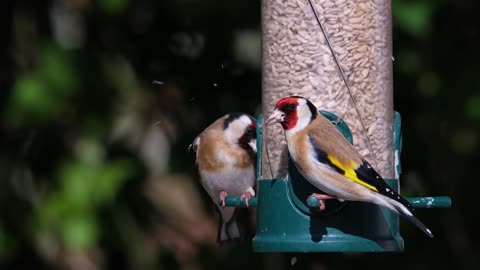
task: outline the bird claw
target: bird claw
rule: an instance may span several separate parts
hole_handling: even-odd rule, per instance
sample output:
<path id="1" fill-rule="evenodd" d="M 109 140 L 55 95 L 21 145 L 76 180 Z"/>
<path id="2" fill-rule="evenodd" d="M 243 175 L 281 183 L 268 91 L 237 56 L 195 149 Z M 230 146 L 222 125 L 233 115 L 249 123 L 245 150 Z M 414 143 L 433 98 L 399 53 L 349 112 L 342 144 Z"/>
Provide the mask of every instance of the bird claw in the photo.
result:
<path id="1" fill-rule="evenodd" d="M 253 195 L 248 191 L 243 193 L 242 194 L 240 198 L 241 202 L 244 198 L 245 199 L 245 203 L 247 208 L 249 207 L 249 201 L 250 199 Z"/>
<path id="2" fill-rule="evenodd" d="M 325 200 L 319 200 L 319 205 L 320 203 L 319 208 L 320 211 L 324 211 L 326 207 L 325 202 Z"/>
<path id="3" fill-rule="evenodd" d="M 319 203 L 319 211 L 324 211 L 326 208 L 326 200 L 331 199 L 338 199 L 335 197 L 330 195 L 324 194 L 313 193 L 313 194 L 308 197 L 307 200 L 307 202 L 310 197 L 314 197 L 318 199 Z"/>
<path id="4" fill-rule="evenodd" d="M 223 191 L 221 191 L 219 196 L 221 200 L 222 203 L 221 204 L 222 207 L 225 207 L 226 205 L 225 201 L 227 196 L 228 196 L 227 192 Z"/>

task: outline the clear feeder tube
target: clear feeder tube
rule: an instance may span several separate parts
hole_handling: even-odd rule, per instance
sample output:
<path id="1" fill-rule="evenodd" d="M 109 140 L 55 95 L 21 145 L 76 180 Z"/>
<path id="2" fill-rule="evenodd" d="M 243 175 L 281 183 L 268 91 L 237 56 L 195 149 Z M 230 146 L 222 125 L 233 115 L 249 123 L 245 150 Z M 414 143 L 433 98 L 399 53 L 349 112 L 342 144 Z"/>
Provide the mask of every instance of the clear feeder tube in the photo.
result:
<path id="1" fill-rule="evenodd" d="M 262 73 L 263 100 L 262 109 L 265 118 L 273 112 L 275 103 L 278 99 L 291 95 L 301 95 L 311 100 L 319 109 L 329 111 L 344 119 L 352 131 L 355 147 L 377 170 L 385 178 L 395 178 L 393 144 L 392 36 L 391 21 L 391 0 L 311 0 L 312 7 L 309 0 L 262 0 Z M 262 165 L 262 178 L 285 178 L 287 174 L 287 154 L 285 139 L 280 125 L 264 127 Z M 314 9 L 326 33 L 352 92 L 366 129 L 366 135 L 363 129 L 338 67 L 314 14 Z M 373 154 L 369 152 L 366 136 L 368 136 Z"/>

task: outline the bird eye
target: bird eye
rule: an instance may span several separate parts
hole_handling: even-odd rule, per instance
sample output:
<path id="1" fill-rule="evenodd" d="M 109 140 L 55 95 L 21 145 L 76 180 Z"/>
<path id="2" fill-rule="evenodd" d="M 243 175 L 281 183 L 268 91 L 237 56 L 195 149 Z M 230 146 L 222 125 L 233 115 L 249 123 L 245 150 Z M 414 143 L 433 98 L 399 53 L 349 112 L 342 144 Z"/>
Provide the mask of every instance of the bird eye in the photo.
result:
<path id="1" fill-rule="evenodd" d="M 248 133 L 252 133 L 253 132 L 253 128 L 249 126 L 248 128 L 247 126 L 246 132 Z"/>
<path id="2" fill-rule="evenodd" d="M 295 110 L 297 106 L 298 105 L 292 104 L 288 104 L 290 105 L 287 105 L 285 109 L 286 109 L 287 112 L 290 112 L 295 111 Z"/>

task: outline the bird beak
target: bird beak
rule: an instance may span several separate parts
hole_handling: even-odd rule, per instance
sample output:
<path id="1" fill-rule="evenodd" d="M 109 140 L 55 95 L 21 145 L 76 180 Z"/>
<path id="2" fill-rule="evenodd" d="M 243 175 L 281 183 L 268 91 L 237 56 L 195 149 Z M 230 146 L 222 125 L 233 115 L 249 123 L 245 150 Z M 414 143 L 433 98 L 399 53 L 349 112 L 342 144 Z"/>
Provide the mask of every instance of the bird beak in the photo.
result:
<path id="1" fill-rule="evenodd" d="M 257 152 L 256 139 L 252 139 L 248 144 L 252 149 L 256 154 Z"/>
<path id="2" fill-rule="evenodd" d="M 269 125 L 275 123 L 283 122 L 285 117 L 284 113 L 276 109 L 275 109 L 273 113 L 268 118 L 265 122 L 266 125 Z"/>

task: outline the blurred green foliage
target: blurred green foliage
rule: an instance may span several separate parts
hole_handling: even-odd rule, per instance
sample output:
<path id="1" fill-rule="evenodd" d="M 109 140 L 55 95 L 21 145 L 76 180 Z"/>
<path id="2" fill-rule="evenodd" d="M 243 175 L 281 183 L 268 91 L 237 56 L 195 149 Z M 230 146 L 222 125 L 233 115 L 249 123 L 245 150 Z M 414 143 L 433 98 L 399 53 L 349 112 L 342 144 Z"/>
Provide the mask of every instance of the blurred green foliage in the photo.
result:
<path id="1" fill-rule="evenodd" d="M 105 13 L 113 15 L 119 14 L 125 11 L 126 8 L 128 8 L 129 1 L 127 0 L 99 0 L 98 3 Z"/>
<path id="2" fill-rule="evenodd" d="M 59 47 L 51 42 L 39 48 L 36 54 L 38 58 L 37 67 L 25 74 L 16 81 L 9 108 L 10 115 L 7 119 L 13 124 L 19 125 L 23 124 L 42 123 L 50 120 L 63 110 L 65 105 L 70 103 L 72 97 L 75 93 L 78 83 L 76 75 L 78 72 L 72 62 L 72 53 Z"/>
<path id="3" fill-rule="evenodd" d="M 466 101 L 465 108 L 465 112 L 467 116 L 476 121 L 480 121 L 480 95 L 477 94 L 477 95 L 471 97 Z"/>
<path id="4" fill-rule="evenodd" d="M 430 30 L 432 22 L 432 17 L 435 12 L 435 10 L 439 5 L 439 1 L 425 0 L 419 1 L 392 1 L 392 12 L 395 19 L 395 23 L 404 30 L 411 34 L 416 36 L 420 38 L 426 35 Z"/>
<path id="5" fill-rule="evenodd" d="M 479 236 L 478 230 L 480 214 L 474 202 L 480 187 L 474 171 L 479 163 L 480 83 L 476 78 L 479 55 L 478 1 L 393 0 L 395 109 L 402 114 L 404 138 L 402 193 L 421 195 L 451 195 L 455 206 L 450 210 L 418 211 L 418 216 L 435 231 L 436 239 L 424 240 L 412 226 L 401 226 L 408 250 L 400 255 L 303 254 L 252 254 L 249 240 L 241 245 L 219 249 L 215 244 L 215 219 L 209 210 L 210 202 L 198 183 L 192 154 L 186 152 L 187 147 L 198 132 L 219 116 L 234 110 L 258 114 L 261 95 L 260 52 L 260 1 L 126 0 L 56 0 L 52 1 L 17 1 L 2 8 L 2 61 L 0 67 L 2 117 L 0 155 L 0 265 L 2 269 L 276 269 L 350 269 L 354 267 L 401 269 L 471 269 L 478 266 Z M 187 205 L 162 199 L 167 195 L 189 199 Z M 297 256 L 298 264 L 290 266 L 291 256 Z"/>
<path id="6" fill-rule="evenodd" d="M 112 202 L 124 181 L 132 174 L 133 169 L 127 160 L 113 160 L 106 164 L 97 161 L 91 162 L 83 160 L 69 160 L 60 165 L 59 172 L 58 181 L 60 185 L 57 191 L 52 193 L 39 207 L 38 215 L 34 223 L 34 229 L 37 233 L 42 234 L 50 228 L 57 228 L 61 232 L 61 236 L 66 245 L 79 248 L 91 247 L 98 239 L 98 233 L 99 229 L 94 214 L 97 208 Z"/>

